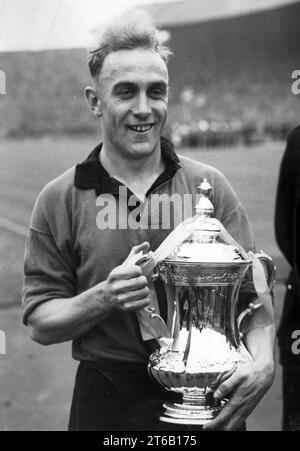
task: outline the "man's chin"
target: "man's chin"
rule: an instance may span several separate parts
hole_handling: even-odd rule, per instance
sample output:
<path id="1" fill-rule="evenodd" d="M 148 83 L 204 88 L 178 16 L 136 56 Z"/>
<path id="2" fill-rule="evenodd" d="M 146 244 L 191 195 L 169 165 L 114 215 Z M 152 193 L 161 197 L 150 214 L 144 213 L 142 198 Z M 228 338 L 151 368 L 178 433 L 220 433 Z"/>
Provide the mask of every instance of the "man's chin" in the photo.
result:
<path id="1" fill-rule="evenodd" d="M 153 144 L 146 143 L 148 144 L 142 143 L 137 143 L 131 147 L 130 152 L 133 158 L 137 159 L 144 158 L 151 155 L 158 149 L 159 143 L 155 145 L 155 144 L 151 143 Z"/>

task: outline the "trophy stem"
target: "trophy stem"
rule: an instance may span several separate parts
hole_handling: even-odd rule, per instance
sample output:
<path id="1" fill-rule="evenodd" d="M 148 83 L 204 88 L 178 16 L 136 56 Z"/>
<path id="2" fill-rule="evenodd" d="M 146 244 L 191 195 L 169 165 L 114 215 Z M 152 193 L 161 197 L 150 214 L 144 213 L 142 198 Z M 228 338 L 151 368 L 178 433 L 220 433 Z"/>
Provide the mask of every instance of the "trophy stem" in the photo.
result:
<path id="1" fill-rule="evenodd" d="M 164 415 L 160 417 L 160 421 L 170 423 L 190 425 L 197 425 L 202 426 L 214 419 L 219 413 L 223 406 L 219 402 L 218 406 L 214 406 L 209 403 L 207 395 L 205 394 L 205 390 L 198 389 L 196 393 L 184 393 L 182 403 L 171 402 L 162 404 L 165 410 Z"/>

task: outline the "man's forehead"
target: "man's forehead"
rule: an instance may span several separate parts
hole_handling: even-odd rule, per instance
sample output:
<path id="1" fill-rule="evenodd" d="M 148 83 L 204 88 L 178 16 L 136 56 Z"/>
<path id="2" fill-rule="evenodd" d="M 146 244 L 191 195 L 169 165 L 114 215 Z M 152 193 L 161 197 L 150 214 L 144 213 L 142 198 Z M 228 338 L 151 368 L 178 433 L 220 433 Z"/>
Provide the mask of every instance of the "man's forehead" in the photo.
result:
<path id="1" fill-rule="evenodd" d="M 100 79 L 105 80 L 109 79 L 111 82 L 128 81 L 137 82 L 141 80 L 150 81 L 163 81 L 168 83 L 168 72 L 166 64 L 158 54 L 149 49 L 135 49 L 133 50 L 122 50 L 110 53 L 105 59 L 100 75 Z"/>

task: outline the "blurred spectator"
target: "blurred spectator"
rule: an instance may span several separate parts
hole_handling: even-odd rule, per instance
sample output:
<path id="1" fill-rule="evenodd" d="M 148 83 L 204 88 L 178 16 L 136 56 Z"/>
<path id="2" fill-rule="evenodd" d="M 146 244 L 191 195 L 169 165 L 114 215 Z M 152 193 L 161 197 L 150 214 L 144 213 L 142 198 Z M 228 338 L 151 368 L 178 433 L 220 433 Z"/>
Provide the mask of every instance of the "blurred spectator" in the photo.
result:
<path id="1" fill-rule="evenodd" d="M 296 355 L 293 346 L 294 339 L 293 333 L 300 330 L 300 244 L 299 236 L 300 228 L 300 126 L 293 130 L 289 136 L 286 149 L 281 166 L 277 196 L 275 220 L 276 239 L 281 250 L 291 266 L 291 270 L 287 284 L 287 289 L 284 304 L 284 308 L 278 335 L 279 336 L 280 358 L 283 369 L 283 430 L 300 430 L 300 355 Z"/>

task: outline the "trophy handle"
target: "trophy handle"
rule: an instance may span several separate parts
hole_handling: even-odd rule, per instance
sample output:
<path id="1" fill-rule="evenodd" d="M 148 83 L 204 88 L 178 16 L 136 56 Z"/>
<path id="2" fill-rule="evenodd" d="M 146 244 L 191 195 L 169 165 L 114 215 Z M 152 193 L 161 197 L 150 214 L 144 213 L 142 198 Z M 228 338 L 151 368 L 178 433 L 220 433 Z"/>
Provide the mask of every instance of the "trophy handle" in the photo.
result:
<path id="1" fill-rule="evenodd" d="M 252 263 L 254 284 L 256 289 L 258 293 L 262 293 L 266 292 L 270 293 L 274 287 L 276 280 L 276 267 L 273 262 L 272 258 L 262 251 L 258 253 L 249 253 L 252 259 Z"/>
<path id="2" fill-rule="evenodd" d="M 156 313 L 154 308 L 149 306 L 144 308 L 138 312 L 138 318 L 140 323 L 146 332 L 147 331 L 153 338 L 158 339 L 164 337 L 169 339 L 169 335 L 165 321 L 161 317 L 161 316 Z"/>
<path id="3" fill-rule="evenodd" d="M 276 268 L 271 257 L 270 257 L 262 251 L 255 254 L 251 252 L 249 254 L 252 261 L 253 280 L 256 291 L 261 302 L 253 303 L 249 303 L 248 307 L 238 316 L 237 322 L 239 333 L 241 338 L 243 337 L 243 333 L 241 331 L 241 326 L 242 322 L 246 316 L 251 315 L 258 309 L 263 305 L 264 296 L 271 293 L 276 281 Z M 271 294 L 272 301 L 273 303 L 273 298 Z"/>
<path id="4" fill-rule="evenodd" d="M 241 324 L 245 317 L 249 315 L 250 316 L 252 315 L 254 311 L 258 310 L 262 305 L 262 303 L 260 302 L 255 304 L 253 303 L 249 303 L 249 305 L 247 309 L 243 310 L 243 312 L 238 316 L 237 320 L 237 324 L 240 337 L 241 338 L 243 337 L 243 333 L 241 331 Z"/>
<path id="5" fill-rule="evenodd" d="M 142 336 L 144 339 L 155 338 L 161 345 L 160 339 L 165 338 L 169 338 L 169 333 L 165 322 L 161 316 L 157 312 L 158 305 L 152 303 L 138 312 L 137 313 L 138 320 L 140 324 Z M 154 290 L 153 286 L 153 282 L 159 277 L 159 273 L 156 270 L 156 263 L 151 254 L 147 253 L 135 263 L 137 265 L 141 267 L 145 276 L 148 277 L 150 293 Z M 153 303 L 153 299 L 150 295 L 150 298 Z"/>

